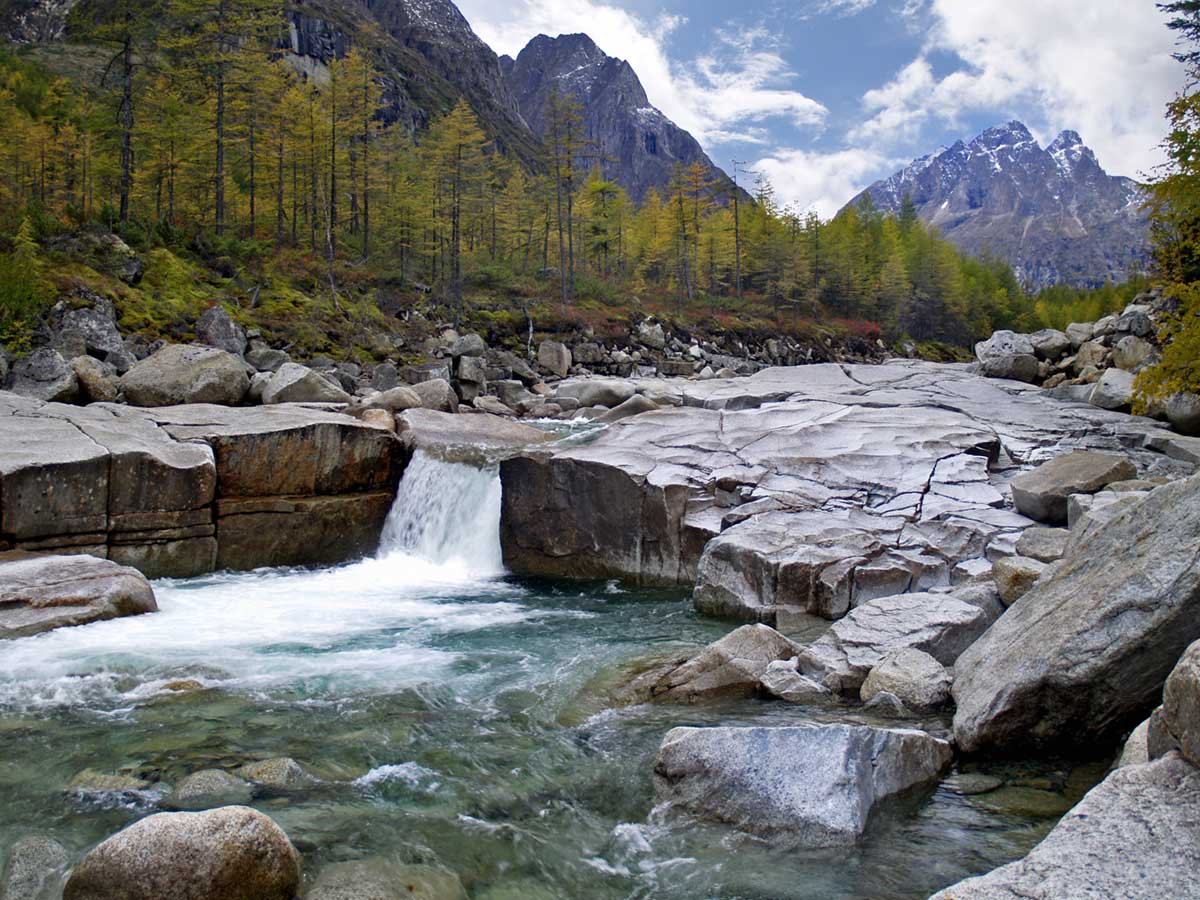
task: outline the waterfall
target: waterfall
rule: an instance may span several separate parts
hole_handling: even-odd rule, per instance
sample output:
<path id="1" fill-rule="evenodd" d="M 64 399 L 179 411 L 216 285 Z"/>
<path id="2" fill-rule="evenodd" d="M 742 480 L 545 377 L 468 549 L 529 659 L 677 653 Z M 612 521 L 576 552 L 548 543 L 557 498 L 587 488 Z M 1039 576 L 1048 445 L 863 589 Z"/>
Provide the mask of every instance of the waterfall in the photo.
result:
<path id="1" fill-rule="evenodd" d="M 498 469 L 494 466 L 484 468 L 441 460 L 418 450 L 405 472 L 381 537 L 379 559 L 416 558 L 435 565 L 456 568 L 471 576 L 493 576 L 504 572 L 499 536 L 501 490 Z"/>

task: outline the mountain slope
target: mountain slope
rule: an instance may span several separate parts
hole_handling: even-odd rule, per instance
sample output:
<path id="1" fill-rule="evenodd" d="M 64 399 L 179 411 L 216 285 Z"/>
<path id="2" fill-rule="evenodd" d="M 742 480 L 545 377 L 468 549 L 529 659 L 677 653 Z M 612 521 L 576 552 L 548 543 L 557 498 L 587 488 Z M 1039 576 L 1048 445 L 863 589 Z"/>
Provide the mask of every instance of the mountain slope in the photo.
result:
<path id="1" fill-rule="evenodd" d="M 1149 236 L 1141 188 L 1131 179 L 1108 175 L 1076 132 L 1064 131 L 1044 149 L 1021 122 L 989 129 L 968 143 L 960 142 L 916 161 L 888 179 L 874 184 L 852 202 L 852 206 L 868 195 L 876 207 L 888 213 L 898 213 L 906 196 L 910 196 L 922 220 L 939 228 L 947 238 L 968 253 L 992 252 L 1011 263 L 1024 283 L 1038 288 L 1061 282 L 1082 287 L 1100 286 L 1108 279 L 1123 281 L 1131 269 L 1143 269 L 1149 256 Z"/>
<path id="2" fill-rule="evenodd" d="M 575 34 L 553 38 L 543 35 L 534 38 L 515 59 L 502 59 L 502 68 L 525 122 L 539 135 L 545 135 L 545 105 L 552 88 L 557 85 L 562 95 L 572 95 L 582 104 L 585 134 L 597 145 L 604 175 L 624 188 L 638 202 L 653 188 L 663 191 L 669 183 L 676 163 L 702 162 L 723 186 L 729 186 L 728 176 L 713 164 L 695 139 L 652 106 L 637 75 L 628 62 L 607 55 L 587 35 Z"/>

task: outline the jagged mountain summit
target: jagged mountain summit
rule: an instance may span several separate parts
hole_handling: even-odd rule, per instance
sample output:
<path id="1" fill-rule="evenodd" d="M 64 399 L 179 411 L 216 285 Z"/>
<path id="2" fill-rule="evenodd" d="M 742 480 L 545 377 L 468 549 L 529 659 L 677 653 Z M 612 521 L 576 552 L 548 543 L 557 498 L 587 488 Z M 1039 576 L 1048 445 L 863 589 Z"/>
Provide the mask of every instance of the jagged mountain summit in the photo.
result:
<path id="1" fill-rule="evenodd" d="M 1149 232 L 1142 189 L 1133 179 L 1108 175 L 1076 132 L 1065 131 L 1043 149 L 1025 125 L 1016 121 L 987 130 L 968 143 L 962 141 L 917 160 L 886 180 L 875 183 L 850 203 L 857 204 L 867 195 L 884 212 L 898 213 L 906 196 L 910 196 L 922 220 L 934 226 L 964 251 L 976 254 L 989 251 L 1010 262 L 1026 285 L 1037 288 L 1062 283 L 1088 288 L 1125 279 L 1130 271 L 1145 268 L 1149 257 Z"/>
<path id="2" fill-rule="evenodd" d="M 622 187 L 638 202 L 652 189 L 664 190 L 670 182 L 676 163 L 702 162 L 724 187 L 730 184 L 725 172 L 715 166 L 692 135 L 680 128 L 650 103 L 640 79 L 627 61 L 609 56 L 585 33 L 556 36 L 537 35 L 514 60 L 503 56 L 501 64 L 506 80 L 519 105 L 522 117 L 539 136 L 544 135 L 546 101 L 555 85 L 562 95 L 573 95 L 581 105 L 586 135 L 594 142 L 604 175 Z"/>

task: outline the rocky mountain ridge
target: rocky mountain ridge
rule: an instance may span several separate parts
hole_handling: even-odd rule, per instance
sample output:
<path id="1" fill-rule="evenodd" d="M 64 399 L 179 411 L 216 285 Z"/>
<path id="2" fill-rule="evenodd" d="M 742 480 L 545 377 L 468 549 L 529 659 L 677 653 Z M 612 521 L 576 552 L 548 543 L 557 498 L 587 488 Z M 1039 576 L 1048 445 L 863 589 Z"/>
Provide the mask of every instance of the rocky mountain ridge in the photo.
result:
<path id="1" fill-rule="evenodd" d="M 700 161 L 723 188 L 732 187 L 728 176 L 713 163 L 696 139 L 652 105 L 636 72 L 627 61 L 607 55 L 586 33 L 555 36 L 537 35 L 514 60 L 507 56 L 501 59 L 502 70 L 526 123 L 541 137 L 546 131 L 545 111 L 547 100 L 555 86 L 561 94 L 573 96 L 581 103 L 585 135 L 595 144 L 590 153 L 599 163 L 604 176 L 616 182 L 640 202 L 651 189 L 663 190 L 669 183 L 677 163 L 686 166 Z"/>
<path id="2" fill-rule="evenodd" d="M 1043 149 L 1024 124 L 1016 121 L 987 130 L 969 142 L 961 141 L 917 160 L 896 174 L 867 188 L 850 205 L 869 199 L 879 209 L 896 215 L 909 196 L 923 221 L 940 229 L 945 237 L 969 253 L 993 252 L 1013 265 L 1022 281 L 1034 289 L 1060 283 L 1096 288 L 1107 280 L 1123 281 L 1131 270 L 1142 270 L 1149 260 L 1149 229 L 1142 205 L 1146 195 L 1133 179 L 1108 175 L 1076 132 L 1064 131 Z"/>

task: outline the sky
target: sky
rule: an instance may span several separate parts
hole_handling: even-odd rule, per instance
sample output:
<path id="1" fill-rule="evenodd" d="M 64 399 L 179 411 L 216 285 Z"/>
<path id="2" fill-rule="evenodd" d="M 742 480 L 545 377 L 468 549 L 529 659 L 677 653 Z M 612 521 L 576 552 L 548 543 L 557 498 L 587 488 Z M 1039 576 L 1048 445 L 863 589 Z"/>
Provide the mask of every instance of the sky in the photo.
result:
<path id="1" fill-rule="evenodd" d="M 782 202 L 829 217 L 861 190 L 914 159 L 1013 119 L 1021 119 L 1044 145 L 1066 128 L 1078 131 L 1110 173 L 1144 179 L 1161 163 L 1165 105 L 1184 85 L 1183 67 L 1171 58 L 1175 39 L 1152 0 L 742 0 L 738 3 L 687 0 L 455 0 L 475 31 L 499 53 L 515 56 L 535 34 L 587 33 L 608 53 L 628 60 L 640 77 L 653 104 L 699 140 L 715 163 L 730 172 L 734 159 L 769 178 Z"/>

